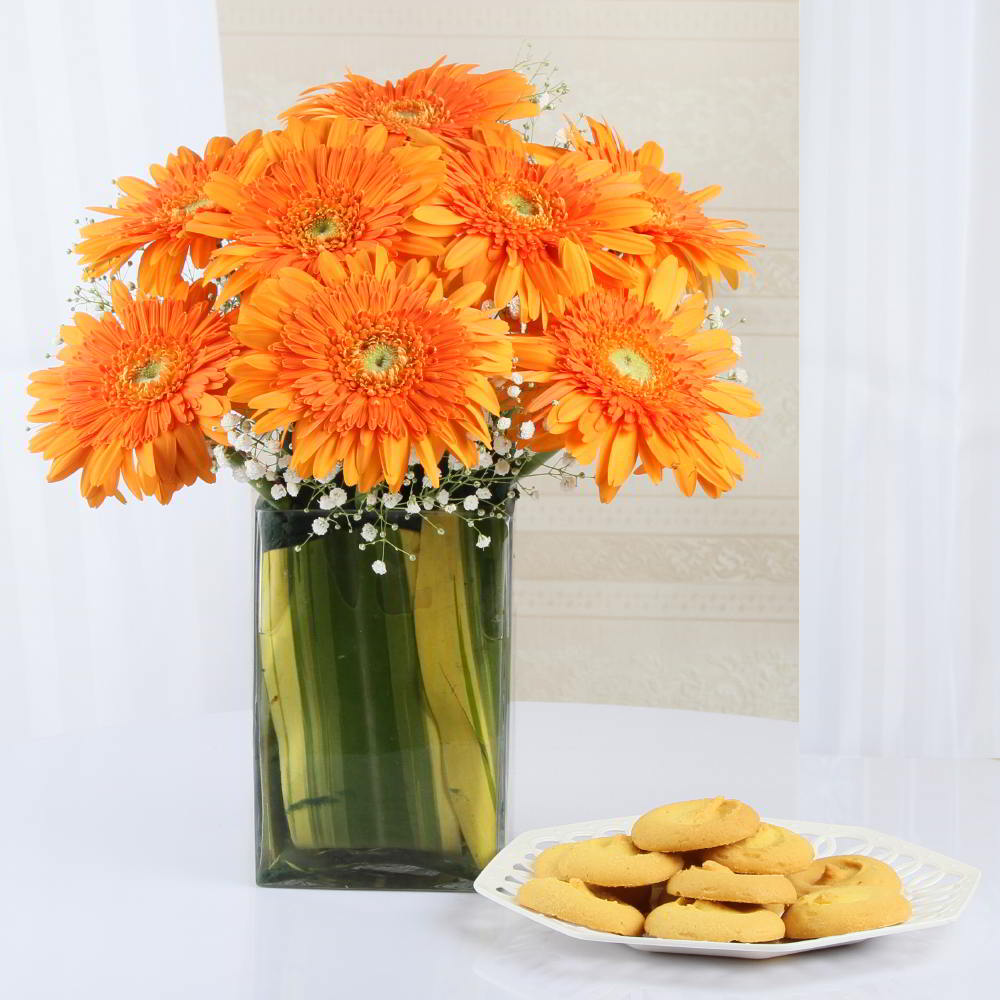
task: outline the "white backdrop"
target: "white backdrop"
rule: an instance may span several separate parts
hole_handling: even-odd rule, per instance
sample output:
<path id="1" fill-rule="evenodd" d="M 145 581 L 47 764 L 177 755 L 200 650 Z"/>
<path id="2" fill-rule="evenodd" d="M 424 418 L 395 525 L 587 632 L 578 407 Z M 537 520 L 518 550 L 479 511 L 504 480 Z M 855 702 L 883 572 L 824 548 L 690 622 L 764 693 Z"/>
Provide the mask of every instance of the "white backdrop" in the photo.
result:
<path id="1" fill-rule="evenodd" d="M 150 501 L 119 506 L 114 500 L 92 512 L 79 496 L 77 478 L 48 486 L 42 459 L 27 452 L 25 373 L 43 366 L 59 325 L 69 317 L 66 295 L 79 278 L 73 258 L 67 256 L 83 206 L 109 203 L 112 177 L 144 172 L 181 143 L 199 150 L 210 136 L 225 133 L 216 11 L 212 0 L 176 0 L 169 4 L 105 0 L 4 0 L 0 44 L 0 269 L 3 283 L 3 330 L 0 340 L 2 451 L 0 455 L 0 681 L 0 741 L 26 735 L 45 735 L 150 715 L 246 705 L 250 682 L 250 501 L 246 488 L 231 483 L 182 491 L 166 509 Z"/>
<path id="2" fill-rule="evenodd" d="M 801 322 L 801 728 L 803 749 L 825 752 L 1000 756 L 1000 514 L 1000 412 L 997 408 L 1000 343 L 995 315 L 1000 217 L 996 164 L 1000 161 L 1000 3 L 988 0 L 803 0 L 801 28 L 802 269 Z"/>

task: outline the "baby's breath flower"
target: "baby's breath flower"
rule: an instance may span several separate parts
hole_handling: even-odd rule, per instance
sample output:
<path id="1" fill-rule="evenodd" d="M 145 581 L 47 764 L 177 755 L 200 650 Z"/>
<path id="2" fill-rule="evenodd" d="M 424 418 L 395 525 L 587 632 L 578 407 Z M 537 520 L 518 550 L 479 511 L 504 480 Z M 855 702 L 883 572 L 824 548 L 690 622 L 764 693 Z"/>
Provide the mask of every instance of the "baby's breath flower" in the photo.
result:
<path id="1" fill-rule="evenodd" d="M 283 499 L 287 494 L 286 488 L 280 484 L 276 484 L 271 487 L 270 493 L 273 499 L 278 500 Z"/>
<path id="2" fill-rule="evenodd" d="M 382 560 L 374 560 L 371 566 L 374 573 L 378 575 L 385 575 L 387 571 L 386 563 Z"/>
<path id="3" fill-rule="evenodd" d="M 497 419 L 497 428 L 502 431 L 508 429 L 511 425 L 512 422 L 510 417 L 506 416 L 502 416 Z"/>
<path id="4" fill-rule="evenodd" d="M 740 337 L 732 336 L 730 350 L 739 357 L 743 356 L 742 347 L 742 341 Z"/>
<path id="5" fill-rule="evenodd" d="M 286 487 L 288 495 L 295 498 L 299 493 L 302 485 L 298 482 L 289 482 Z"/>
<path id="6" fill-rule="evenodd" d="M 386 492 L 381 498 L 383 506 L 390 510 L 394 508 L 402 501 L 402 494 L 395 492 Z"/>
<path id="7" fill-rule="evenodd" d="M 479 505 L 479 500 L 474 494 L 463 498 L 463 505 L 464 509 L 471 512 L 477 510 Z"/>
<path id="8" fill-rule="evenodd" d="M 485 487 L 481 487 L 476 490 L 476 495 L 479 499 L 484 500 L 488 500 L 492 497 L 489 489 Z"/>
<path id="9" fill-rule="evenodd" d="M 251 459 L 244 464 L 243 469 L 246 475 L 249 480 L 257 480 L 264 476 L 264 467 L 258 462 Z"/>
<path id="10" fill-rule="evenodd" d="M 231 410 L 226 412 L 221 419 L 221 426 L 223 430 L 229 431 L 239 426 L 241 419 L 240 414 Z"/>
<path id="11" fill-rule="evenodd" d="M 407 504 L 405 509 L 408 514 L 413 515 L 420 513 L 420 505 L 416 500 L 410 499 Z"/>
<path id="12" fill-rule="evenodd" d="M 506 459 L 497 460 L 495 467 L 497 474 L 505 477 L 511 470 L 510 464 Z"/>
<path id="13" fill-rule="evenodd" d="M 499 434 L 494 436 L 492 444 L 493 450 L 499 454 L 506 455 L 511 449 L 512 443 L 508 438 L 501 434 Z"/>
<path id="14" fill-rule="evenodd" d="M 449 513 L 453 513 L 457 509 L 457 505 L 454 503 L 447 503 L 444 508 L 445 512 Z"/>
<path id="15" fill-rule="evenodd" d="M 484 549 L 488 547 L 491 543 L 491 540 L 489 536 L 481 534 L 479 534 L 477 538 L 476 544 L 477 548 Z"/>
<path id="16" fill-rule="evenodd" d="M 311 527 L 314 534 L 319 535 L 325 535 L 327 532 L 329 527 L 329 523 L 327 519 L 318 517 L 312 521 Z"/>
<path id="17" fill-rule="evenodd" d="M 422 499 L 421 505 L 425 511 L 429 511 L 433 508 L 434 504 L 433 500 L 429 498 Z"/>
<path id="18" fill-rule="evenodd" d="M 440 489 L 435 498 L 438 504 L 443 507 L 447 505 L 450 499 L 448 491 L 444 489 Z"/>
<path id="19" fill-rule="evenodd" d="M 447 462 L 449 470 L 457 472 L 464 468 L 463 463 L 453 455 L 449 455 Z"/>
<path id="20" fill-rule="evenodd" d="M 507 395 L 512 398 L 517 398 L 520 394 L 521 390 L 516 384 L 508 387 L 507 390 Z"/>
<path id="21" fill-rule="evenodd" d="M 365 523 L 361 530 L 361 534 L 364 540 L 368 542 L 374 541 L 377 537 L 377 531 L 374 525 L 370 523 Z"/>
<path id="22" fill-rule="evenodd" d="M 528 420 L 522 422 L 518 434 L 521 439 L 529 439 L 535 434 L 535 426 L 533 422 Z"/>

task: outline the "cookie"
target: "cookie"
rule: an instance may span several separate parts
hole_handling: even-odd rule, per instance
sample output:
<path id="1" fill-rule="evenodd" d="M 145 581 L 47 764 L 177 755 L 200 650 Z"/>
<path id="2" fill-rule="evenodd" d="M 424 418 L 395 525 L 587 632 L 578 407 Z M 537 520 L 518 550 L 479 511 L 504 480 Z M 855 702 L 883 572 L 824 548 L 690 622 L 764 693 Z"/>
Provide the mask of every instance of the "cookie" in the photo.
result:
<path id="1" fill-rule="evenodd" d="M 813 863 L 800 872 L 789 875 L 790 880 L 801 895 L 826 886 L 873 885 L 883 886 L 901 892 L 902 886 L 899 876 L 891 866 L 877 859 L 861 855 L 843 855 L 816 859 Z"/>
<path id="2" fill-rule="evenodd" d="M 677 873 L 668 881 L 667 891 L 673 895 L 695 899 L 761 904 L 790 904 L 797 898 L 797 892 L 793 884 L 784 875 L 758 874 L 737 874 L 717 862 L 706 861 L 703 866 L 688 868 Z"/>
<path id="3" fill-rule="evenodd" d="M 629 936 L 638 936 L 643 931 L 644 915 L 636 908 L 602 893 L 578 879 L 563 881 L 553 876 L 531 879 L 520 887 L 516 899 L 519 904 L 534 911 L 594 930 Z"/>
<path id="4" fill-rule="evenodd" d="M 785 933 L 782 917 L 763 907 L 745 904 L 678 898 L 657 907 L 645 918 L 645 930 L 648 935 L 663 938 L 746 943 L 775 941 L 781 939 Z"/>
<path id="5" fill-rule="evenodd" d="M 787 909 L 783 917 L 786 936 L 795 939 L 808 939 L 843 934 L 895 925 L 906 921 L 912 913 L 910 903 L 897 891 L 889 887 L 870 885 L 850 885 L 829 887 L 805 894 Z"/>
<path id="6" fill-rule="evenodd" d="M 558 876 L 564 878 L 578 878 L 590 884 L 610 887 L 649 886 L 664 882 L 681 869 L 683 861 L 677 855 L 640 851 L 629 837 L 620 834 L 608 837 L 596 838 L 573 844 L 558 857 Z"/>
<path id="7" fill-rule="evenodd" d="M 559 877 L 559 862 L 566 851 L 576 845 L 572 843 L 557 844 L 542 851 L 534 861 L 534 877 Z"/>
<path id="8" fill-rule="evenodd" d="M 703 859 L 717 862 L 736 872 L 746 874 L 788 874 L 802 871 L 813 862 L 814 852 L 808 840 L 798 834 L 784 828 L 763 822 L 756 831 L 744 839 L 703 852 Z"/>
<path id="9" fill-rule="evenodd" d="M 759 816 L 751 807 L 739 801 L 719 798 L 692 800 L 661 806 L 646 813 L 637 820 L 632 829 L 632 841 L 642 850 L 672 853 L 713 848 L 747 838 L 756 831 L 760 824 Z"/>

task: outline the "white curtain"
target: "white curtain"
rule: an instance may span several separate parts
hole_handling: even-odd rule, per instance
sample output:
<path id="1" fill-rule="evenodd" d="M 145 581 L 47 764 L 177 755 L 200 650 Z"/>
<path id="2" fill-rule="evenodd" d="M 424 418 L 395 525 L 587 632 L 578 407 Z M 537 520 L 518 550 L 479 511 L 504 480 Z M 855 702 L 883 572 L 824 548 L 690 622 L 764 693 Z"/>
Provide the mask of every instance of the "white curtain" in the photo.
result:
<path id="1" fill-rule="evenodd" d="M 1000 756 L 1000 334 L 995 313 L 1000 209 L 997 174 L 1000 157 L 1000 4 L 987 0 L 805 0 L 801 3 L 801 273 L 801 737 L 804 750 L 839 753 Z"/>
<path id="2" fill-rule="evenodd" d="M 26 373 L 50 363 L 44 357 L 70 310 L 65 298 L 79 277 L 75 259 L 66 254 L 85 206 L 108 204 L 114 195 L 110 179 L 124 174 L 142 175 L 181 143 L 199 150 L 210 136 L 225 133 L 218 31 L 213 0 L 177 0 L 163 5 L 138 0 L 5 0 L 0 31 L 0 273 L 2 277 L 0 511 L 0 681 L 0 740 L 168 714 L 246 705 L 250 682 L 250 501 L 245 488 L 229 482 L 182 491 L 166 509 L 151 501 L 89 509 L 79 495 L 77 479 L 48 486 L 42 459 L 28 453 Z"/>

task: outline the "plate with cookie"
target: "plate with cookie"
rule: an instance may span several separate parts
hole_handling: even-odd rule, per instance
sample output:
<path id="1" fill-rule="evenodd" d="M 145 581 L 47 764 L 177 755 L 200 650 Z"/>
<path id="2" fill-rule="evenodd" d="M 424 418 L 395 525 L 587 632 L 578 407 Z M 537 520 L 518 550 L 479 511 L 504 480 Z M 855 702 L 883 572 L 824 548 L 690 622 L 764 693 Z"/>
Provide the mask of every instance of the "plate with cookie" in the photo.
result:
<path id="1" fill-rule="evenodd" d="M 623 944 L 643 950 L 762 959 L 940 926 L 958 919 L 978 883 L 980 871 L 954 859 L 868 828 L 762 818 L 746 802 L 720 797 L 670 803 L 638 816 L 591 821 L 530 831 L 514 839 L 487 865 L 475 882 L 475 890 L 489 900 L 562 934 L 588 941 Z"/>

